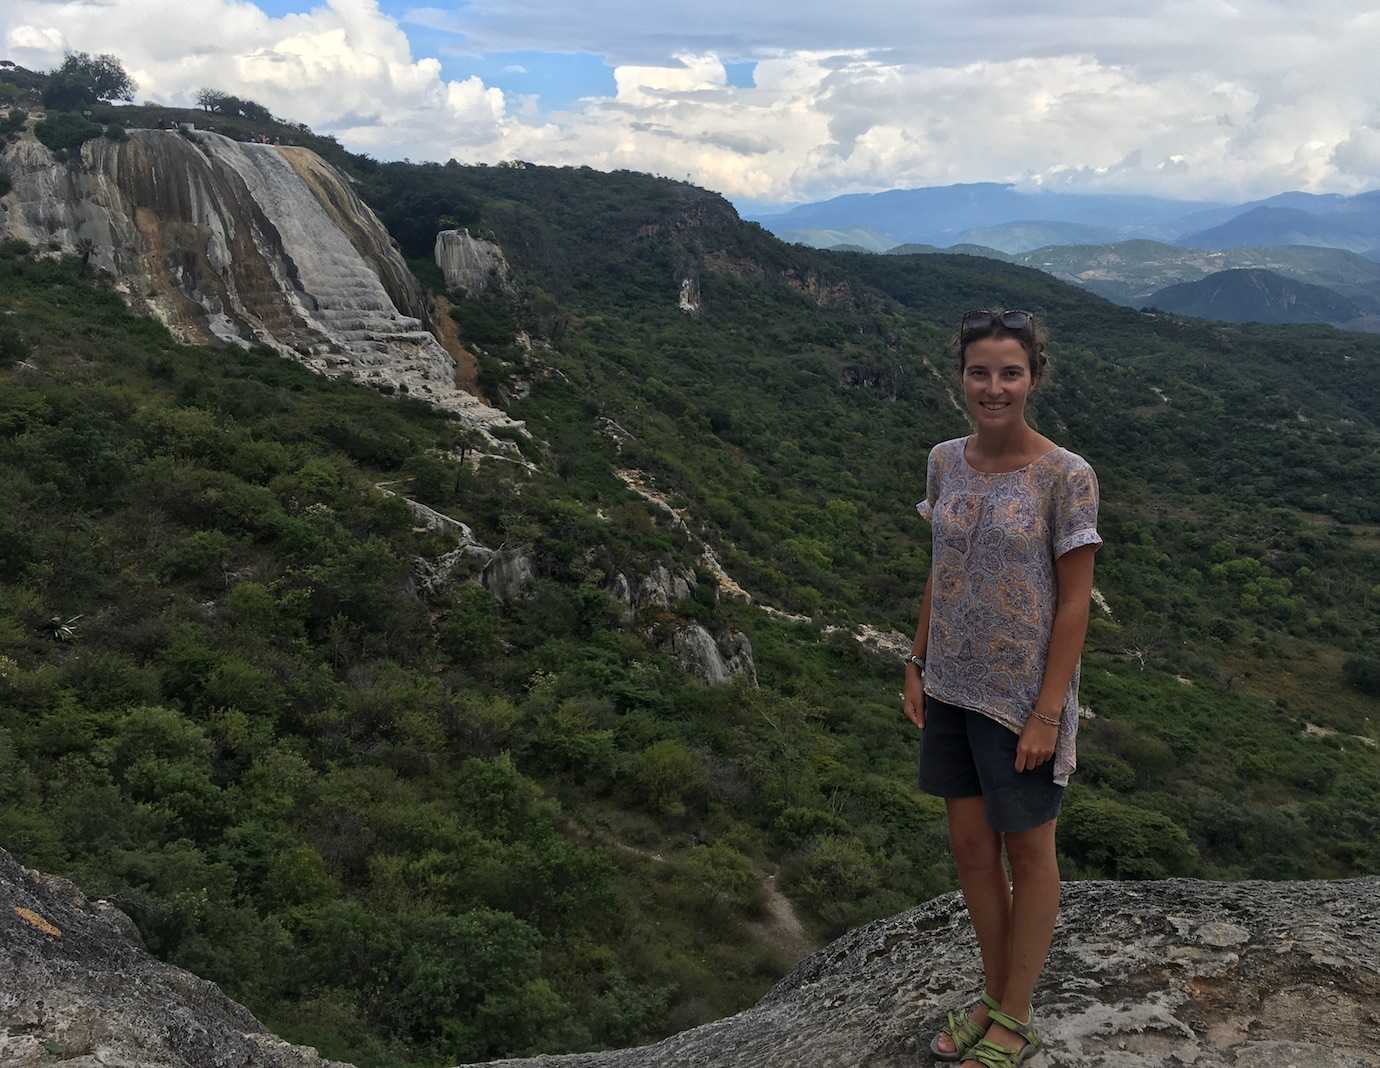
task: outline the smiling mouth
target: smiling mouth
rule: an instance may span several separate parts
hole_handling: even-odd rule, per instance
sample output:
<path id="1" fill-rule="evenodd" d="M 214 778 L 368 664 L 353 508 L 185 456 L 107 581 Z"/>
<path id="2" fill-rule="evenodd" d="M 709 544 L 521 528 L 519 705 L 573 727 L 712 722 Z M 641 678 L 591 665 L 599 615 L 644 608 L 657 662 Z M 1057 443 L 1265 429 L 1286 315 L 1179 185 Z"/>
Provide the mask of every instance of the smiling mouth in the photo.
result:
<path id="1" fill-rule="evenodd" d="M 991 410 L 999 410 L 1009 406 L 1009 402 L 980 402 L 982 407 Z"/>

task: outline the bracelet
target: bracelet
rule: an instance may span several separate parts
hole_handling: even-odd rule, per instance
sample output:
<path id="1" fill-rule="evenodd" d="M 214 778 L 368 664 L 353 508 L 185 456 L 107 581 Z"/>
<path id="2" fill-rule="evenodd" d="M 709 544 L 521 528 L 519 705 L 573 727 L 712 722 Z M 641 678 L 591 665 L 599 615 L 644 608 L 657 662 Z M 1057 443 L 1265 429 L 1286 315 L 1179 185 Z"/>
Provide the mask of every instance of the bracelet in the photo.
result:
<path id="1" fill-rule="evenodd" d="M 915 653 L 912 653 L 903 660 L 905 664 L 912 664 L 916 666 L 923 676 L 925 665 L 925 658 Z"/>
<path id="2" fill-rule="evenodd" d="M 1039 721 L 1048 725 L 1058 727 L 1061 719 L 1048 717 L 1042 714 L 1038 711 L 1032 708 L 1031 715 Z"/>

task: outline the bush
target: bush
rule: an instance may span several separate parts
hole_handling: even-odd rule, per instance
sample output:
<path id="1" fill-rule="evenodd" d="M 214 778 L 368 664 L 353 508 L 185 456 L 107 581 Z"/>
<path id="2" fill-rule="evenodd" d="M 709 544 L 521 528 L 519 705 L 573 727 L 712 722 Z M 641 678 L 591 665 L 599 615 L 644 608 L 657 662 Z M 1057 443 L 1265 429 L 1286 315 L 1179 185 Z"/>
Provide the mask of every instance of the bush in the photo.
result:
<path id="1" fill-rule="evenodd" d="M 1060 848 L 1091 873 L 1114 879 L 1154 879 L 1192 874 L 1198 867 L 1198 853 L 1184 829 L 1166 815 L 1109 799 L 1075 794 L 1066 805 L 1060 824 Z"/>
<path id="2" fill-rule="evenodd" d="M 7 136 L 22 130 L 28 118 L 28 112 L 16 108 L 9 111 L 4 118 L 0 120 L 0 136 Z"/>
<path id="3" fill-rule="evenodd" d="M 0 325 L 0 368 L 8 368 L 19 362 L 28 358 L 30 354 L 30 348 L 25 340 L 18 330 L 9 325 Z M 0 176 L 0 192 L 3 192 L 4 186 L 3 178 Z"/>
<path id="4" fill-rule="evenodd" d="M 35 126 L 35 133 L 40 142 L 54 152 L 78 150 L 84 142 L 102 136 L 103 128 L 80 115 L 66 112 L 59 112 L 50 115 Z"/>
<path id="5" fill-rule="evenodd" d="M 708 775 L 702 758 L 679 741 L 672 739 L 663 739 L 650 746 L 639 755 L 636 762 L 636 778 L 646 798 L 655 809 L 667 815 L 682 815 L 686 809 L 685 801 L 701 798 L 708 788 Z"/>
<path id="6" fill-rule="evenodd" d="M 1380 659 L 1358 656 L 1347 658 L 1343 665 L 1343 677 L 1348 684 L 1361 692 L 1371 696 L 1380 696 Z"/>

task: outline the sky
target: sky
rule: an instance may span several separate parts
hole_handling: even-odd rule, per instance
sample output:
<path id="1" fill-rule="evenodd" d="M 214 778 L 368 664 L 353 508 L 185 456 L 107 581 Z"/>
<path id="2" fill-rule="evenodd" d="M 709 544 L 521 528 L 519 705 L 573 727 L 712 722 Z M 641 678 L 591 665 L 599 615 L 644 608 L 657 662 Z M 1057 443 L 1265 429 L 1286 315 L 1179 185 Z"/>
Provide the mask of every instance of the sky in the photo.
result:
<path id="1" fill-rule="evenodd" d="M 859 192 L 973 181 L 1010 181 L 1024 189 L 1151 194 L 1173 198 L 1239 201 L 1287 191 L 1354 193 L 1380 187 L 1380 102 L 1373 71 L 1380 44 L 1380 8 L 1371 3 L 1198 0 L 943 0 L 382 0 L 4 0 L 0 5 L 0 55 L 32 69 L 51 69 L 67 50 L 116 53 L 139 85 L 137 99 L 187 106 L 203 85 L 244 96 L 380 159 L 495 161 L 503 159 L 641 170 L 695 181 L 754 211 Z"/>

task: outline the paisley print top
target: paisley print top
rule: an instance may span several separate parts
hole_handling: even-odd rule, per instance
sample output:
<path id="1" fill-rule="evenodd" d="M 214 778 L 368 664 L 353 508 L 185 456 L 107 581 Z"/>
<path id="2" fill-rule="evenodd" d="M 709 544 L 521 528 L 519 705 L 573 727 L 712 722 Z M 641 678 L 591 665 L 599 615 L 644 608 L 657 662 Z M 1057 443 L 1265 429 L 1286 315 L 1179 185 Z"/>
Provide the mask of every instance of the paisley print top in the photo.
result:
<path id="1" fill-rule="evenodd" d="M 966 437 L 935 444 L 928 457 L 926 498 L 915 507 L 933 525 L 931 612 L 923 690 L 939 700 L 987 715 L 1019 735 L 1040 692 L 1057 601 L 1055 559 L 1076 547 L 1103 542 L 1096 529 L 1099 500 L 1098 482 L 1092 467 L 1080 456 L 1059 446 L 1018 470 L 996 474 L 976 471 L 965 459 Z M 1054 782 L 1064 786 L 1075 767 L 1079 671 L 1075 668 L 1064 702 L 1053 761 Z"/>

